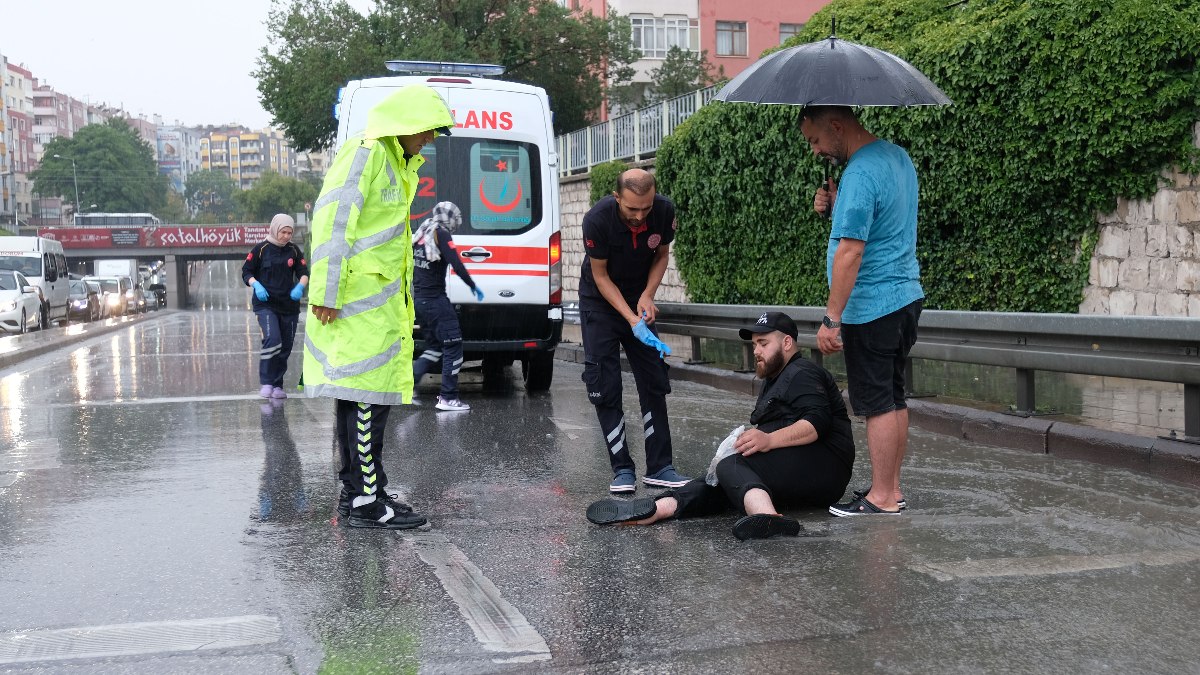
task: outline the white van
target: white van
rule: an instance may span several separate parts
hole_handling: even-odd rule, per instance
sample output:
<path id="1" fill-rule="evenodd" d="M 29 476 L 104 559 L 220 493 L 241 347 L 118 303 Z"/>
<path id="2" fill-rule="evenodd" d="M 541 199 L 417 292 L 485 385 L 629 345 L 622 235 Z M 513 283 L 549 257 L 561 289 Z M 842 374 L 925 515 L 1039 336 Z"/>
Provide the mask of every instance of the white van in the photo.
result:
<path id="1" fill-rule="evenodd" d="M 562 289 L 558 162 L 548 99 L 544 88 L 481 77 L 504 69 L 498 66 L 391 61 L 387 66 L 392 71 L 438 73 L 352 80 L 340 92 L 336 112 L 339 122 L 335 151 L 349 137 L 365 130 L 368 110 L 398 88 L 418 82 L 434 88 L 448 103 L 457 122 L 451 136 L 441 136 L 423 150 L 426 162 L 420 171 L 419 188 L 410 211 L 414 229 L 438 201 L 451 200 L 461 208 L 464 221 L 454 235 L 455 245 L 477 285 L 485 292 L 485 301 L 476 303 L 465 283 L 448 283 L 449 300 L 456 305 L 463 331 L 465 360 L 483 359 L 485 375 L 520 359 L 527 390 L 548 390 L 553 376 L 553 354 L 562 334 Z"/>
<path id="2" fill-rule="evenodd" d="M 39 237 L 0 237 L 0 270 L 10 269 L 20 272 L 38 289 L 41 300 L 41 327 L 47 327 L 52 320 L 67 322 L 70 287 L 67 263 L 62 244 L 55 240 Z"/>

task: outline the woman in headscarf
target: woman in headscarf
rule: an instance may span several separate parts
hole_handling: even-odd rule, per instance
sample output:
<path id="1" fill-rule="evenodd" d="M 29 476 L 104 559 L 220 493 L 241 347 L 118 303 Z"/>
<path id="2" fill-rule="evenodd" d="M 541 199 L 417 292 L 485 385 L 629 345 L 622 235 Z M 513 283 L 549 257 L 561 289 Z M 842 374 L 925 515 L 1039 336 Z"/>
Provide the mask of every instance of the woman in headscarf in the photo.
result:
<path id="1" fill-rule="evenodd" d="M 470 406 L 459 399 L 458 388 L 458 375 L 463 362 L 462 331 L 455 311 L 447 296 L 446 283 L 447 267 L 452 266 L 461 280 L 469 286 L 477 301 L 483 301 L 483 291 L 477 287 L 455 249 L 452 234 L 462 223 L 461 209 L 451 201 L 436 203 L 429 216 L 412 236 L 414 263 L 413 286 L 416 314 L 424 336 L 424 353 L 414 361 L 413 387 L 441 360 L 442 364 L 441 390 L 435 407 L 439 410 L 454 411 L 470 411 Z"/>
<path id="2" fill-rule="evenodd" d="M 294 228 L 294 218 L 282 213 L 273 217 L 267 239 L 250 250 L 242 269 L 242 277 L 246 285 L 253 288 L 253 309 L 263 334 L 259 363 L 260 397 L 284 399 L 283 380 L 294 341 L 300 308 L 300 300 L 309 281 L 307 262 L 299 247 L 291 241 Z"/>

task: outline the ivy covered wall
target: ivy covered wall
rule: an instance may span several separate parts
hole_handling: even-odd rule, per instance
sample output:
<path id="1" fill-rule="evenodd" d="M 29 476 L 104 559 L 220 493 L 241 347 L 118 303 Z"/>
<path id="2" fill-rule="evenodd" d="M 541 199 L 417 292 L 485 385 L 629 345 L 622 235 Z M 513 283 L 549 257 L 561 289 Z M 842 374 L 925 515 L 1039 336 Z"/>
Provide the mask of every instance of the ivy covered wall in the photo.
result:
<path id="1" fill-rule="evenodd" d="M 1118 199 L 1147 200 L 1163 185 L 1164 166 L 1195 174 L 1198 160 L 1191 127 L 1200 116 L 1200 80 L 1195 69 L 1200 51 L 1200 4 L 1190 0 L 996 0 L 948 5 L 944 0 L 835 0 L 809 21 L 796 44 L 826 38 L 832 13 L 837 15 L 838 37 L 895 52 L 927 74 L 955 103 L 945 108 L 865 109 L 860 116 L 868 129 L 909 149 L 921 179 L 919 251 L 928 308 L 998 311 L 1076 312 L 1081 304 L 1098 235 L 1097 215 L 1117 211 Z M 825 254 L 830 224 L 812 212 L 812 198 L 825 169 L 811 154 L 797 127 L 797 107 L 716 103 L 705 106 L 664 141 L 655 163 L 661 191 L 673 197 L 680 210 L 680 232 L 673 250 L 690 296 L 699 302 L 823 305 L 826 299 Z"/>

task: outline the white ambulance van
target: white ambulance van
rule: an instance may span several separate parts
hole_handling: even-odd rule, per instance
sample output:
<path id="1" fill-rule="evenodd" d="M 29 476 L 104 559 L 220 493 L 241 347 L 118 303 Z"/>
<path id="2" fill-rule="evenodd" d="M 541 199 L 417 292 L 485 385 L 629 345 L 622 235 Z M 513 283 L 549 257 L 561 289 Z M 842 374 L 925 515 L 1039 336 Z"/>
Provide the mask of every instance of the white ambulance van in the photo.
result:
<path id="1" fill-rule="evenodd" d="M 454 234 L 454 243 L 474 281 L 486 293 L 483 302 L 476 302 L 465 284 L 452 280 L 446 287 L 463 329 L 465 360 L 483 360 L 485 375 L 520 360 L 527 390 L 548 390 L 553 377 L 553 354 L 562 334 L 562 290 L 558 162 L 548 99 L 544 88 L 487 78 L 504 72 L 501 66 L 390 61 L 387 68 L 395 72 L 420 73 L 351 81 L 341 90 L 335 111 L 339 122 L 335 150 L 351 136 L 364 132 L 369 109 L 400 87 L 419 82 L 433 88 L 448 102 L 456 122 L 452 135 L 439 137 L 422 151 L 427 161 L 420 171 L 418 192 L 411 209 L 412 228 L 416 228 L 438 201 L 450 200 L 461 208 L 464 222 Z"/>
<path id="2" fill-rule="evenodd" d="M 38 288 L 41 299 L 41 317 L 38 327 L 45 328 L 53 321 L 67 322 L 70 287 L 66 257 L 61 242 L 41 237 L 13 236 L 0 238 L 0 270 L 12 269 L 21 272 L 31 284 Z"/>

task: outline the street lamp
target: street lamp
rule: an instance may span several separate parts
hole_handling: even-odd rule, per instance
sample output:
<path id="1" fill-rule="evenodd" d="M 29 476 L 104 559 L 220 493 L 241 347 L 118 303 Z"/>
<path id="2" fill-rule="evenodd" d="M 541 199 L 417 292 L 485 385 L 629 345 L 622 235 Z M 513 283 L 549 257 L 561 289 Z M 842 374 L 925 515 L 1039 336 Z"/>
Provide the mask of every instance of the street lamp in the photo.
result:
<path id="1" fill-rule="evenodd" d="M 80 201 L 79 198 L 78 184 L 76 166 L 74 159 L 69 157 L 64 157 L 58 154 L 54 154 L 53 157 L 62 159 L 63 158 L 69 159 L 72 165 L 75 194 L 75 214 L 78 214 Z"/>

